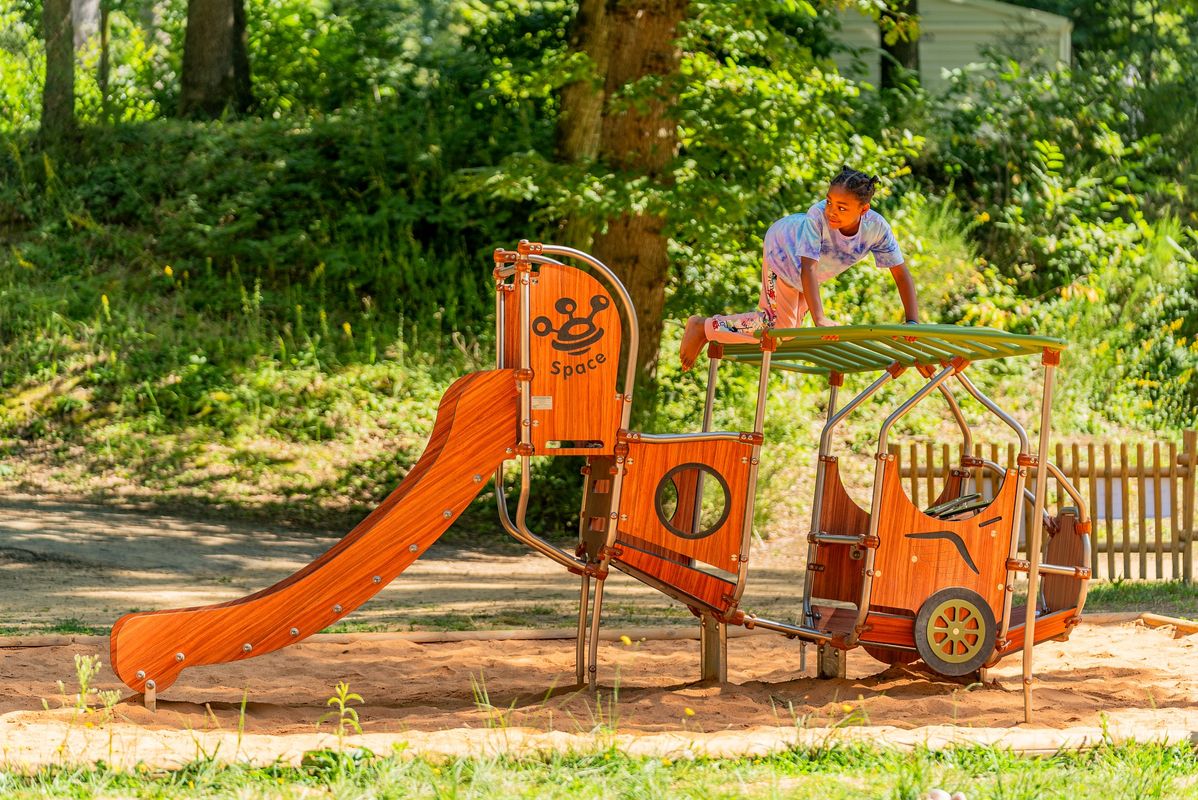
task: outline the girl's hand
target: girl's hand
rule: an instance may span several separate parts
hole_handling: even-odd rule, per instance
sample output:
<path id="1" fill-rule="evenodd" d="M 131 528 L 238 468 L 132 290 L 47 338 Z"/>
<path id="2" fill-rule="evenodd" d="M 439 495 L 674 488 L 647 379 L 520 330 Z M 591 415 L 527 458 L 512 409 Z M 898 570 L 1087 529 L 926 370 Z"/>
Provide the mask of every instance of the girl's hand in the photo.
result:
<path id="1" fill-rule="evenodd" d="M 817 327 L 836 327 L 837 323 L 824 316 L 814 319 L 814 325 Z"/>

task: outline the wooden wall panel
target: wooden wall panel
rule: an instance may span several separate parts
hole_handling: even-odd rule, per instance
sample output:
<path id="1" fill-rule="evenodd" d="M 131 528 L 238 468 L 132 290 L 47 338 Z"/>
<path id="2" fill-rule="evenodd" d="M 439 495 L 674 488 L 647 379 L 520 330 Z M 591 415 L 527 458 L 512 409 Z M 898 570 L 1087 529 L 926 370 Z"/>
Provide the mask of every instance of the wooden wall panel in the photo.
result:
<path id="1" fill-rule="evenodd" d="M 841 545 L 821 545 L 816 548 L 815 563 L 824 565 L 823 571 L 808 573 L 812 582 L 812 598 L 860 603 L 863 580 L 864 559 L 856 560 L 851 558 L 852 547 Z M 825 475 L 819 527 L 822 532 L 832 534 L 859 535 L 868 532 L 871 516 L 858 506 L 845 490 L 839 472 L 838 461 L 834 459 L 825 463 Z"/>
<path id="2" fill-rule="evenodd" d="M 957 521 L 943 520 L 928 516 L 912 504 L 902 486 L 897 464 L 892 460 L 885 463 L 881 501 L 879 535 L 881 543 L 877 553 L 870 604 L 917 612 L 924 600 L 939 589 L 956 586 L 972 589 L 985 599 L 998 621 L 1002 612 L 1006 571 L 1005 567 L 1016 515 L 1022 513 L 1021 498 L 1015 494 L 1017 471 L 1009 468 L 999 492 L 991 504 L 969 519 Z M 965 548 L 969 562 L 959 550 L 957 542 Z"/>
<path id="3" fill-rule="evenodd" d="M 623 327 L 613 297 L 596 278 L 574 267 L 542 265 L 532 278 L 530 316 L 530 345 L 532 377 L 532 441 L 537 455 L 612 453 L 624 403 L 616 392 Z M 555 442 L 598 442 L 596 447 L 554 447 Z"/>
<path id="4" fill-rule="evenodd" d="M 736 573 L 742 537 L 752 445 L 735 440 L 680 442 L 629 441 L 619 533 L 631 535 L 726 571 Z M 659 519 L 655 504 L 657 488 L 664 477 L 674 467 L 691 463 L 707 465 L 724 478 L 728 489 L 728 512 L 722 525 L 710 535 L 700 539 L 689 539 L 672 533 Z"/>

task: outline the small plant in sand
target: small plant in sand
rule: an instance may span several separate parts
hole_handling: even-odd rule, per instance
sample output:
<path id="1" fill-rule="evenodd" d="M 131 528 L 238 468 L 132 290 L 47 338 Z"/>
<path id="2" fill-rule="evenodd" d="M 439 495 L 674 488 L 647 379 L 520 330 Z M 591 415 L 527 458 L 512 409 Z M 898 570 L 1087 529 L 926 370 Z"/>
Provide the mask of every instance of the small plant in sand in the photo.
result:
<path id="1" fill-rule="evenodd" d="M 101 714 L 98 721 L 102 723 L 112 720 L 115 705 L 120 701 L 120 692 L 115 690 L 101 690 L 93 689 L 92 684 L 95 678 L 102 668 L 102 662 L 98 656 L 88 656 L 81 654 L 75 654 L 74 658 L 76 678 L 79 689 L 72 697 L 71 702 L 76 719 L 97 713 Z M 66 706 L 67 689 L 63 681 L 59 680 L 57 686 Z M 93 696 L 95 701 L 99 703 L 100 709 L 92 708 Z M 43 699 L 43 706 L 47 711 L 50 705 Z"/>
<path id="2" fill-rule="evenodd" d="M 348 682 L 341 681 L 335 687 L 336 693 L 327 699 L 326 706 L 334 706 L 335 710 L 329 711 L 322 715 L 318 721 L 317 725 L 330 718 L 336 719 L 336 734 L 339 751 L 343 746 L 344 737 L 350 732 L 362 733 L 358 711 L 351 706 L 352 702 L 364 703 L 362 696 L 351 692 Z"/>

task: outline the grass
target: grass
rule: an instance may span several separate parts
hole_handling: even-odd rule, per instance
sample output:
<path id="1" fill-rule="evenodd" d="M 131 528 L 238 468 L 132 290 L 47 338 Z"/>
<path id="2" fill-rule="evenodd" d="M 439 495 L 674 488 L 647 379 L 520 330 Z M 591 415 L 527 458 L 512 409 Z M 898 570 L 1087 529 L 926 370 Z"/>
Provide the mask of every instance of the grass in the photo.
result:
<path id="1" fill-rule="evenodd" d="M 1087 596 L 1086 611 L 1127 611 L 1148 612 L 1190 619 L 1198 619 L 1198 583 L 1186 584 L 1179 580 L 1156 582 L 1123 580 L 1092 582 Z"/>
<path id="2" fill-rule="evenodd" d="M 338 797 L 378 797 L 699 798 L 918 798 L 932 788 L 964 792 L 969 799 L 1038 800 L 1094 796 L 1113 799 L 1193 797 L 1198 784 L 1198 754 L 1193 747 L 1129 744 L 1101 746 L 1087 752 L 1067 752 L 1048 757 L 1024 757 L 996 747 L 972 747 L 933 751 L 921 749 L 909 753 L 858 746 L 794 749 L 762 757 L 729 759 L 633 757 L 610 748 L 575 754 L 547 753 L 536 757 L 452 758 L 438 761 L 396 753 L 377 758 L 364 751 L 307 754 L 301 767 L 229 765 L 203 759 L 171 771 L 141 767 L 127 771 L 100 764 L 84 768 L 46 767 L 33 772 L 0 771 L 0 789 L 6 797 L 306 797 L 316 794 Z"/>

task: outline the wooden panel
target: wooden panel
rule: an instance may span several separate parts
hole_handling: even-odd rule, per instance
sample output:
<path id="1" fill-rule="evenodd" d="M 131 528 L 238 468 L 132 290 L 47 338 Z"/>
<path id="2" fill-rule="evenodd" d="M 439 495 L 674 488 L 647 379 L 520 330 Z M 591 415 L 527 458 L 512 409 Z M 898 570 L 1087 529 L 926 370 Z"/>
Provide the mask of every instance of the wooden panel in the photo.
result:
<path id="1" fill-rule="evenodd" d="M 690 567 L 678 561 L 675 556 L 665 557 L 639 550 L 628 542 L 620 542 L 621 556 L 612 562 L 618 567 L 627 566 L 651 576 L 677 590 L 679 594 L 696 599 L 722 614 L 731 608 L 731 599 L 735 586 L 734 582 L 722 579 Z M 683 602 L 687 602 L 687 597 L 678 597 Z"/>
<path id="2" fill-rule="evenodd" d="M 1076 609 L 1066 609 L 1037 617 L 1033 640 L 1037 644 L 1059 637 L 1066 636 L 1071 629 L 1067 622 L 1076 615 Z M 995 656 L 986 662 L 986 666 L 992 666 L 1003 657 L 1023 650 L 1025 628 L 1024 621 L 1026 614 L 1026 606 L 1021 606 L 1012 609 L 1011 622 L 1005 646 L 996 647 Z"/>
<path id="3" fill-rule="evenodd" d="M 1057 533 L 1048 542 L 1044 563 L 1060 566 L 1089 566 L 1083 563 L 1084 551 L 1082 536 L 1076 533 L 1077 516 L 1071 513 L 1064 513 L 1059 516 L 1059 527 Z M 1040 577 L 1045 605 L 1050 612 L 1076 607 L 1080 594 L 1082 582 L 1074 577 L 1044 574 Z"/>
<path id="4" fill-rule="evenodd" d="M 630 441 L 626 464 L 619 534 L 633 536 L 730 572 L 737 572 L 745 515 L 751 445 L 734 439 L 702 442 Z M 696 539 L 683 538 L 667 529 L 658 516 L 656 501 L 658 486 L 670 470 L 681 464 L 704 464 L 723 477 L 728 489 L 727 513 L 723 523 L 711 535 Z"/>
<path id="5" fill-rule="evenodd" d="M 605 287 L 594 277 L 574 267 L 542 265 L 534 277 L 530 295 L 530 364 L 534 374 L 532 382 L 532 442 L 537 455 L 612 453 L 621 417 L 622 401 L 616 393 L 622 326 L 617 307 Z M 595 443 L 593 447 L 569 447 L 556 443 Z"/>
<path id="6" fill-rule="evenodd" d="M 237 600 L 210 606 L 125 615 L 113 627 L 111 635 L 111 665 L 119 677 L 134 691 L 144 691 L 146 680 L 153 679 L 159 692 L 171 685 L 185 667 L 229 662 L 268 653 L 299 641 L 337 621 L 377 593 L 425 551 L 463 511 L 507 455 L 506 450 L 515 444 L 518 415 L 518 395 L 513 371 L 501 370 L 469 374 L 453 384 L 442 399 L 428 446 L 420 460 L 391 495 L 334 547 L 299 572 L 267 589 Z"/>
<path id="7" fill-rule="evenodd" d="M 815 563 L 824 565 L 823 571 L 807 573 L 812 581 L 812 597 L 860 604 L 865 560 L 851 559 L 851 547 L 842 545 L 819 545 L 815 551 Z M 832 534 L 860 535 L 868 532 L 870 516 L 847 494 L 839 473 L 838 461 L 834 459 L 825 463 L 825 475 L 819 527 L 821 532 Z"/>
<path id="8" fill-rule="evenodd" d="M 1013 530 L 1014 515 L 1021 512 L 1020 498 L 1015 494 L 1017 471 L 1010 468 L 997 495 L 990 505 L 968 519 L 955 521 L 943 520 L 928 516 L 914 506 L 903 491 L 896 462 L 887 461 L 884 468 L 880 509 L 874 510 L 880 517 L 878 533 L 881 543 L 877 553 L 870 605 L 905 609 L 914 614 L 931 594 L 942 588 L 957 586 L 973 590 L 985 599 L 998 619 L 1001 615 L 1005 581 L 1005 564 Z M 957 541 L 964 548 L 972 567 L 957 547 Z"/>
<path id="9" fill-rule="evenodd" d="M 866 618 L 866 630 L 861 637 L 862 643 L 869 643 L 914 646 L 913 630 L 914 618 L 910 617 L 885 614 L 869 613 Z"/>

